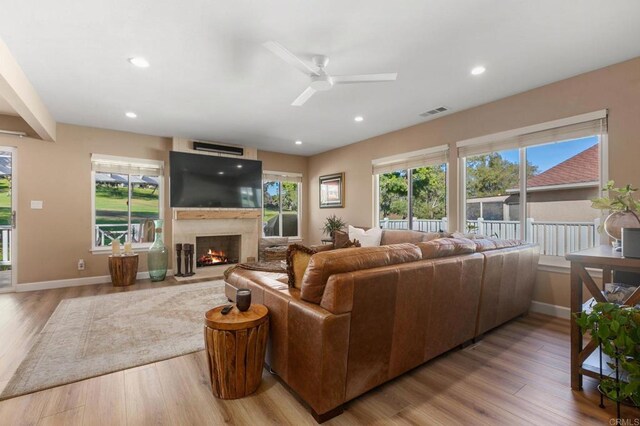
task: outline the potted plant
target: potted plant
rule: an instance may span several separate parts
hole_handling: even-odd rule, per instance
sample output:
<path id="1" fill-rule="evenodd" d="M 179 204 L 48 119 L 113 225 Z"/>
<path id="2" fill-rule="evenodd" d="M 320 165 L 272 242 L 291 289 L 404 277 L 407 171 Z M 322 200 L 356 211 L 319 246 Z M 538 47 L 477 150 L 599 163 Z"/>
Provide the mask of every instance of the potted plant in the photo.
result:
<path id="1" fill-rule="evenodd" d="M 606 362 L 613 372 L 603 377 L 600 384 L 600 391 L 609 398 L 617 403 L 628 402 L 637 407 L 640 406 L 640 309 L 612 303 L 599 302 L 594 304 L 590 309 L 575 315 L 575 319 L 583 332 L 588 331 L 600 346 L 602 353 L 607 355 L 611 359 Z M 621 381 L 616 380 L 616 376 L 622 377 Z"/>
<path id="2" fill-rule="evenodd" d="M 629 183 L 624 187 L 618 188 L 614 187 L 614 181 L 609 181 L 603 189 L 607 194 L 606 196 L 592 199 L 592 207 L 601 210 L 606 210 L 610 212 L 605 220 L 603 226 L 604 230 L 609 236 L 617 241 L 621 240 L 621 228 L 635 228 L 640 227 L 640 219 L 637 212 L 640 210 L 640 202 L 634 199 L 633 194 L 639 188 L 633 188 Z"/>
<path id="3" fill-rule="evenodd" d="M 325 219 L 322 230 L 324 234 L 329 235 L 332 239 L 335 231 L 342 230 L 347 224 L 343 219 L 338 217 L 334 214 Z"/>

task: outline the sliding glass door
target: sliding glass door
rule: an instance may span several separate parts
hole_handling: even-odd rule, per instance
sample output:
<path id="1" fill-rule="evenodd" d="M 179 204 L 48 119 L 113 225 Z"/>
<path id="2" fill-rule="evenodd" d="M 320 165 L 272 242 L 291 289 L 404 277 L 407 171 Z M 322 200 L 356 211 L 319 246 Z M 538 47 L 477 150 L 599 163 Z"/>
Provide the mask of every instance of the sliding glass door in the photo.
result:
<path id="1" fill-rule="evenodd" d="M 15 274 L 16 254 L 15 245 L 16 213 L 15 209 L 17 192 L 16 181 L 14 178 L 15 166 L 15 148 L 5 147 L 0 147 L 0 292 L 13 290 L 15 283 Z"/>

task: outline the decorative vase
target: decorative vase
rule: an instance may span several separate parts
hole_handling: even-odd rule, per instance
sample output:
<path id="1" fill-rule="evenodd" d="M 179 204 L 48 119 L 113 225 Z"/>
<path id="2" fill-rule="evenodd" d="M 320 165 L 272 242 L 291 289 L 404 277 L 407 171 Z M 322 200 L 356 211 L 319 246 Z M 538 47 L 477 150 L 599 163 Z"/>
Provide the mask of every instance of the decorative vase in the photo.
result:
<path id="1" fill-rule="evenodd" d="M 151 281 L 161 281 L 165 279 L 168 265 L 168 250 L 163 241 L 163 220 L 154 220 L 155 228 L 155 237 L 154 242 L 150 248 L 148 254 L 148 268 Z"/>
<path id="2" fill-rule="evenodd" d="M 621 232 L 622 228 L 640 228 L 640 221 L 635 213 L 628 211 L 623 211 L 621 212 L 613 212 L 604 220 L 603 226 L 606 233 L 613 239 L 617 241 L 621 241 Z"/>

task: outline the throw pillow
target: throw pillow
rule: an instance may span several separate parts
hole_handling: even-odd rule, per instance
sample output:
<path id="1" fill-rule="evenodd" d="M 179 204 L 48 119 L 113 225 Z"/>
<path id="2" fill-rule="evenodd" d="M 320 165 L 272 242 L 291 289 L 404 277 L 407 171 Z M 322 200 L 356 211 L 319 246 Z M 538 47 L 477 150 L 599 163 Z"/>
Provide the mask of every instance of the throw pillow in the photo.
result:
<path id="1" fill-rule="evenodd" d="M 354 240 L 347 240 L 347 241 L 343 247 L 344 248 L 361 247 L 361 243 L 356 239 L 352 239 Z"/>
<path id="2" fill-rule="evenodd" d="M 286 259 L 288 281 L 289 287 L 300 289 L 301 287 L 302 279 L 306 270 L 312 255 L 316 253 L 316 250 L 297 244 L 290 244 L 287 250 Z"/>
<path id="3" fill-rule="evenodd" d="M 372 228 L 366 231 L 360 228 L 356 228 L 350 225 L 349 226 L 349 239 L 352 240 L 357 239 L 360 243 L 362 247 L 375 247 L 380 246 L 380 241 L 382 237 L 382 228 Z"/>

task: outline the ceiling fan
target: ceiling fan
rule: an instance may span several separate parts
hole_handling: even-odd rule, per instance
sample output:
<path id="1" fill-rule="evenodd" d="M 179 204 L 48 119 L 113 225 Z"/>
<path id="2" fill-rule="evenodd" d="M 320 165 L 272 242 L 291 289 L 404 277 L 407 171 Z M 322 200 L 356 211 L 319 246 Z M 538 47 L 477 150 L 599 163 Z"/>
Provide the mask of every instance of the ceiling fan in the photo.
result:
<path id="1" fill-rule="evenodd" d="M 263 44 L 263 46 L 279 57 L 305 74 L 309 76 L 311 80 L 308 88 L 303 91 L 291 104 L 293 106 L 301 106 L 318 91 L 328 91 L 336 84 L 370 83 L 396 81 L 397 73 L 364 74 L 356 75 L 330 75 L 324 70 L 330 59 L 326 56 L 322 55 L 312 56 L 313 66 L 304 61 L 276 41 L 268 41 Z"/>

